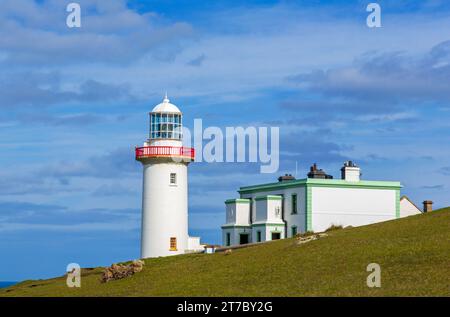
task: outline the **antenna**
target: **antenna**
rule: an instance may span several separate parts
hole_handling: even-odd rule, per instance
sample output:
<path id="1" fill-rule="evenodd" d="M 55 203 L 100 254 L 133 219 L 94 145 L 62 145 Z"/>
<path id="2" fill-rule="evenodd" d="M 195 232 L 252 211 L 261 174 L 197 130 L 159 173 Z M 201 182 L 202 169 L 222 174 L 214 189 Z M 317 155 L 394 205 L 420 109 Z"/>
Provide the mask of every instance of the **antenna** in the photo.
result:
<path id="1" fill-rule="evenodd" d="M 297 160 L 295 163 L 295 178 L 297 178 L 298 164 Z"/>

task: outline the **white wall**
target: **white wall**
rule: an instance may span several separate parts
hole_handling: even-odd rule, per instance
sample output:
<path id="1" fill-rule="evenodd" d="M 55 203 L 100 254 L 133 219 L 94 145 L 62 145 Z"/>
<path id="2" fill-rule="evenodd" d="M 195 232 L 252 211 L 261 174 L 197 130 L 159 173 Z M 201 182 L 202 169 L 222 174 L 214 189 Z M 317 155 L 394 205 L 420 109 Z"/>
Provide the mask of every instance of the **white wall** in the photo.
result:
<path id="1" fill-rule="evenodd" d="M 161 139 L 151 139 L 149 143 L 147 142 L 144 143 L 144 146 L 170 146 L 179 147 L 183 146 L 181 141 L 179 140 Z"/>
<path id="2" fill-rule="evenodd" d="M 227 203 L 226 206 L 226 224 L 245 225 L 243 226 L 249 225 L 250 211 L 250 203 L 236 202 L 232 202 L 234 203 Z"/>
<path id="3" fill-rule="evenodd" d="M 222 228 L 222 245 L 224 246 L 228 246 L 227 243 L 227 233 L 230 233 L 230 246 L 233 245 L 234 245 L 234 228 Z"/>
<path id="4" fill-rule="evenodd" d="M 342 188 L 312 187 L 312 230 L 317 232 L 324 231 L 333 224 L 345 226 L 358 226 L 394 219 L 396 218 L 396 190 L 351 188 Z"/>
<path id="5" fill-rule="evenodd" d="M 256 206 L 256 216 L 254 220 L 256 220 L 253 222 L 265 222 L 267 218 L 267 212 L 268 208 L 267 204 L 267 200 L 256 200 L 255 204 Z"/>
<path id="6" fill-rule="evenodd" d="M 236 222 L 236 204 L 234 203 L 227 203 L 226 206 L 226 220 L 225 224 L 235 224 Z"/>
<path id="7" fill-rule="evenodd" d="M 187 201 L 188 197 L 187 176 L 187 165 L 182 163 L 176 163 L 168 162 L 170 163 L 144 164 L 143 193 L 143 205 L 141 247 L 141 257 L 143 258 L 181 254 L 188 248 L 188 222 Z M 170 251 L 170 237 L 177 237 L 177 251 Z M 177 173 L 177 185 L 171 185 L 170 183 L 170 173 Z"/>
<path id="8" fill-rule="evenodd" d="M 253 226 L 252 229 L 252 238 L 254 239 L 251 241 L 255 243 L 259 241 L 257 241 L 257 232 L 260 231 L 261 233 L 261 241 L 258 242 L 271 241 L 272 239 L 272 232 L 276 232 L 280 233 L 280 237 L 282 240 L 285 236 L 285 230 L 284 225 L 277 226 L 269 225 L 259 225 L 257 226 Z"/>
<path id="9" fill-rule="evenodd" d="M 188 237 L 188 248 L 186 248 L 190 251 L 200 251 L 204 250 L 204 248 L 200 243 L 200 237 Z"/>
<path id="10" fill-rule="evenodd" d="M 252 242 L 254 243 L 258 242 L 263 242 L 266 241 L 266 227 L 264 226 L 253 226 L 252 229 Z M 258 231 L 261 232 L 261 240 L 259 241 L 258 240 Z"/>
<path id="11" fill-rule="evenodd" d="M 275 223 L 283 223 L 282 216 L 282 200 L 262 199 L 256 201 L 256 217 L 254 223 L 260 223 L 264 222 Z M 277 210 L 280 212 L 277 214 Z"/>
<path id="12" fill-rule="evenodd" d="M 250 213 L 250 203 L 236 203 L 236 224 L 239 225 L 249 225 Z"/>
<path id="13" fill-rule="evenodd" d="M 282 226 L 272 226 L 268 225 L 267 227 L 266 225 L 266 241 L 271 241 L 272 239 L 272 232 L 275 232 L 280 233 L 280 239 L 282 239 L 285 237 L 284 230 L 284 225 Z"/>
<path id="14" fill-rule="evenodd" d="M 227 247 L 226 242 L 226 237 L 227 233 L 230 233 L 230 246 L 235 245 L 239 245 L 240 239 L 240 234 L 248 234 L 249 236 L 249 243 L 252 242 L 252 230 L 250 227 L 246 228 L 236 227 L 230 227 L 226 228 L 222 228 L 222 245 Z"/>
<path id="15" fill-rule="evenodd" d="M 305 187 L 298 187 L 296 188 L 290 188 L 278 190 L 260 192 L 248 194 L 242 194 L 242 198 L 248 198 L 253 199 L 258 196 L 273 195 L 283 195 L 284 199 L 283 200 L 282 210 L 284 214 L 284 219 L 288 225 L 288 233 L 287 237 L 291 237 L 291 232 L 289 228 L 294 225 L 297 226 L 298 233 L 306 231 L 305 208 Z M 292 214 L 291 206 L 292 204 L 292 194 L 297 194 L 297 214 Z M 256 216 L 257 202 L 259 201 L 254 201 L 252 209 L 253 219 L 257 218 Z"/>
<path id="16" fill-rule="evenodd" d="M 422 212 L 413 204 L 408 200 L 408 199 L 404 198 L 400 200 L 400 217 L 405 217 L 413 215 L 421 214 Z"/>
<path id="17" fill-rule="evenodd" d="M 285 219 L 287 223 L 288 230 L 287 237 L 291 237 L 291 232 L 290 228 L 293 226 L 297 226 L 298 233 L 306 231 L 306 220 L 305 197 L 305 187 L 295 188 L 285 190 L 284 213 Z M 292 214 L 292 194 L 297 194 L 297 214 Z"/>
<path id="18" fill-rule="evenodd" d="M 267 222 L 276 222 L 274 223 L 282 222 L 281 208 L 282 206 L 282 200 L 267 200 Z M 277 209 L 279 213 L 277 215 Z"/>

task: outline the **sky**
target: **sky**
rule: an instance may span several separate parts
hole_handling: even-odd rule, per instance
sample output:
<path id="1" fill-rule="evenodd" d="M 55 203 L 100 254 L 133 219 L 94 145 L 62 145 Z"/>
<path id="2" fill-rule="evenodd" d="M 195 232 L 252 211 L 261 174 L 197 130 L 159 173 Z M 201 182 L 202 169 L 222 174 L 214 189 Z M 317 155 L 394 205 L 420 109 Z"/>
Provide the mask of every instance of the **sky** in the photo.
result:
<path id="1" fill-rule="evenodd" d="M 257 163 L 194 163 L 189 166 L 189 232 L 208 243 L 221 243 L 220 225 L 225 221 L 225 199 L 238 197 L 238 187 L 276 181 L 280 174 L 297 172 L 297 178 L 304 178 L 310 165 L 315 162 L 328 173 L 338 177 L 343 161 L 351 159 L 361 167 L 364 180 L 399 180 L 403 186 L 402 192 L 418 205 L 425 199 L 433 200 L 435 208 L 450 206 L 450 4 L 446 1 L 380 1 L 382 28 L 369 28 L 366 24 L 368 1 L 170 1 L 80 0 L 82 28 L 68 28 L 66 7 L 70 0 L 1 0 L 0 8 L 0 281 L 45 278 L 64 274 L 67 264 L 74 262 L 84 267 L 102 266 L 139 257 L 142 168 L 134 159 L 134 146 L 143 144 L 148 134 L 148 112 L 161 101 L 167 90 L 170 100 L 183 111 L 185 126 L 192 128 L 194 119 L 201 118 L 204 126 L 276 126 L 280 128 L 280 170 L 272 174 L 261 174 Z"/>

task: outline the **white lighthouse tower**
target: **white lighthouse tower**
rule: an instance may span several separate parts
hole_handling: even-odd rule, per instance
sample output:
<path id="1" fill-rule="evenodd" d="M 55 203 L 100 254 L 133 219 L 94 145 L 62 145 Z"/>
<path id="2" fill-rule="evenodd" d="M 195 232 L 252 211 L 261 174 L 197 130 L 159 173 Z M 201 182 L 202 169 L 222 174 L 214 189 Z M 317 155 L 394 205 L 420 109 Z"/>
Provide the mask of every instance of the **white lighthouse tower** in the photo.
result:
<path id="1" fill-rule="evenodd" d="M 150 114 L 150 130 L 149 139 L 145 142 L 143 147 L 136 147 L 136 159 L 143 164 L 143 180 L 141 246 L 141 258 L 165 256 L 181 254 L 191 250 L 197 250 L 201 249 L 198 238 L 189 238 L 188 233 L 188 175 L 187 170 L 188 164 L 194 160 L 195 154 L 194 149 L 183 147 L 182 142 L 182 114 L 178 107 L 171 103 L 166 95 L 163 102 L 154 107 Z"/>

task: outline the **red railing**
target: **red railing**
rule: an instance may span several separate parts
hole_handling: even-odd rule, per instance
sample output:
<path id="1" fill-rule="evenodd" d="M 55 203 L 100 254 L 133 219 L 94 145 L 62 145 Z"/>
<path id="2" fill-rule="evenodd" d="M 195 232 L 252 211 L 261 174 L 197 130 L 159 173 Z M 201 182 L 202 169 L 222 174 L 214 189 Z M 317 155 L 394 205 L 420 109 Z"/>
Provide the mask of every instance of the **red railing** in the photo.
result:
<path id="1" fill-rule="evenodd" d="M 195 152 L 194 148 L 185 147 L 163 146 L 147 146 L 145 147 L 137 147 L 135 151 L 136 155 L 136 159 L 142 158 L 153 157 L 180 157 L 189 158 L 194 161 L 195 156 Z"/>

